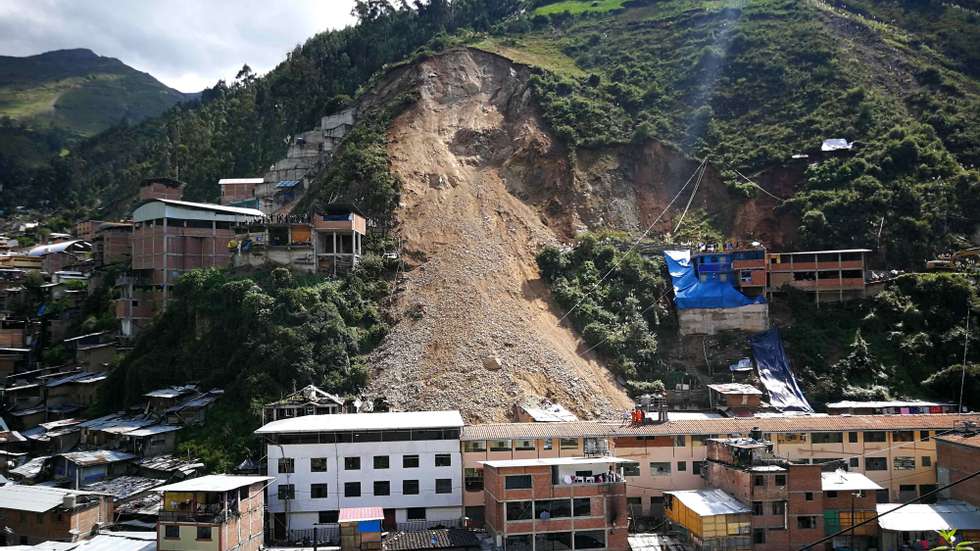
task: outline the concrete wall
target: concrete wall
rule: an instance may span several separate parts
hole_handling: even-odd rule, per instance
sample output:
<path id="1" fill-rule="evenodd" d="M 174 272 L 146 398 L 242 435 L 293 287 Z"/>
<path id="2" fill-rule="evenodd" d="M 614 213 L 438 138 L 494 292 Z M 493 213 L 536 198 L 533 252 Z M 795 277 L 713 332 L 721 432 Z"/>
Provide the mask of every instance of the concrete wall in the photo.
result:
<path id="1" fill-rule="evenodd" d="M 769 329 L 768 304 L 753 304 L 735 308 L 708 308 L 678 309 L 681 335 L 695 335 L 699 334 L 712 335 L 724 330 L 739 330 L 751 332 L 760 332 Z"/>
<path id="2" fill-rule="evenodd" d="M 980 445 L 980 436 L 971 437 L 976 442 L 972 447 L 964 444 L 938 439 L 936 446 L 937 455 L 936 459 L 942 483 L 947 484 L 961 479 L 975 472 L 980 451 L 977 446 Z M 963 483 L 956 485 L 943 493 L 944 497 L 965 501 L 980 506 L 980 477 L 976 477 Z"/>
<path id="3" fill-rule="evenodd" d="M 462 473 L 459 440 L 429 440 L 424 441 L 370 442 L 359 443 L 267 445 L 268 463 L 268 475 L 276 479 L 268 489 L 270 498 L 268 508 L 271 513 L 288 512 L 290 530 L 313 528 L 318 511 L 335 511 L 345 507 L 362 507 L 377 506 L 396 510 L 396 521 L 401 522 L 407 521 L 405 509 L 420 507 L 427 508 L 427 520 L 459 519 L 462 515 Z M 283 484 L 294 484 L 295 500 L 278 500 L 278 487 Z M 387 480 L 390 484 L 390 496 L 373 496 L 373 482 Z M 420 492 L 416 495 L 401 495 L 404 480 L 418 480 Z M 278 460 L 284 457 L 294 459 L 294 473 L 278 473 Z M 439 494 L 435 492 L 436 479 L 451 479 L 452 493 Z M 315 499 L 311 497 L 311 485 L 315 484 L 327 484 L 328 497 Z M 346 482 L 360 482 L 360 497 L 345 497 L 344 490 Z M 326 472 L 312 472 L 310 458 L 326 458 Z M 404 455 L 419 455 L 418 468 L 402 468 Z M 374 469 L 374 456 L 388 456 L 388 469 Z M 360 469 L 345 470 L 346 457 L 360 457 Z M 450 465 L 435 467 L 435 454 L 450 454 Z"/>

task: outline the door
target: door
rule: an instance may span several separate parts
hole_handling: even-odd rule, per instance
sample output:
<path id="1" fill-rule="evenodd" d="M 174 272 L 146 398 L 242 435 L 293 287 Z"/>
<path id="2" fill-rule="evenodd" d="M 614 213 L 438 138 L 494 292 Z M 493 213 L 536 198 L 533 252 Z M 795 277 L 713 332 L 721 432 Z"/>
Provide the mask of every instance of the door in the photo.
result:
<path id="1" fill-rule="evenodd" d="M 396 509 L 386 508 L 383 511 L 384 516 L 382 524 L 382 529 L 386 531 L 394 530 L 397 528 L 396 515 Z"/>

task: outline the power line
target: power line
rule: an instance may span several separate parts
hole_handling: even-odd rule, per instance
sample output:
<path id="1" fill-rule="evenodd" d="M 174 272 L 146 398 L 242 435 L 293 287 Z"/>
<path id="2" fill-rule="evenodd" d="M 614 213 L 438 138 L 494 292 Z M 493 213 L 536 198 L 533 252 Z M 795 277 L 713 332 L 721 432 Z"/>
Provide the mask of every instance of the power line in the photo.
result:
<path id="1" fill-rule="evenodd" d="M 815 541 L 800 548 L 800 551 L 804 551 L 812 549 L 820 544 L 847 533 L 861 526 L 877 520 L 882 517 L 928 497 L 935 495 L 950 488 L 980 475 L 980 470 L 970 474 L 961 479 L 907 501 L 892 509 L 878 514 L 857 524 L 853 524 L 849 527 Z"/>
<path id="2" fill-rule="evenodd" d="M 774 199 L 779 200 L 777 201 L 785 202 L 786 200 L 775 195 L 766 190 L 758 184 L 742 174 L 737 169 L 733 168 L 733 171 L 747 182 L 753 186 Z"/>
<path id="3" fill-rule="evenodd" d="M 612 267 L 604 274 L 602 278 L 598 281 L 563 315 L 558 320 L 559 324 L 581 305 L 588 296 L 598 288 L 598 287 L 619 265 L 639 244 L 652 231 L 654 227 L 674 204 L 701 169 L 708 162 L 706 157 L 695 170 L 681 189 L 677 193 L 663 210 L 626 252 L 621 256 L 619 260 L 615 260 Z"/>

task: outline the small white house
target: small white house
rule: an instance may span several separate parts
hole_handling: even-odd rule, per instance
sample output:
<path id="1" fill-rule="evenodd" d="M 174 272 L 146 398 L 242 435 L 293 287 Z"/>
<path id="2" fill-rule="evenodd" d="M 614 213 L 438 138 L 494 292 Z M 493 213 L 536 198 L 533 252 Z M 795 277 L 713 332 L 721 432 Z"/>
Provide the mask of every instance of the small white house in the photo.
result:
<path id="1" fill-rule="evenodd" d="M 444 524 L 451 527 L 462 519 L 461 460 L 459 435 L 463 422 L 459 411 L 425 411 L 331 415 L 309 415 L 270 422 L 256 431 L 267 443 L 268 475 L 276 479 L 269 488 L 268 510 L 273 524 L 273 541 L 285 541 L 318 525 L 336 523 L 339 509 L 354 507 L 383 507 L 385 529 L 407 529 Z"/>

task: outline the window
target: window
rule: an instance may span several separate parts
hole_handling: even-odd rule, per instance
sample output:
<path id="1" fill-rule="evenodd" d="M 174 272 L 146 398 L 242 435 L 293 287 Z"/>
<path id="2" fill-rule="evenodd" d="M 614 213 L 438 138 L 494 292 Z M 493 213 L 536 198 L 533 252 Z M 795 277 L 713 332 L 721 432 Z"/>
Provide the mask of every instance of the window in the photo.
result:
<path id="1" fill-rule="evenodd" d="M 198 526 L 196 532 L 196 540 L 212 540 L 212 528 L 209 526 Z"/>
<path id="2" fill-rule="evenodd" d="M 903 501 L 909 499 L 906 495 L 913 497 L 917 496 L 917 486 L 914 484 L 909 484 L 907 485 L 900 485 L 899 487 L 900 499 Z"/>
<path id="3" fill-rule="evenodd" d="M 325 511 L 318 511 L 318 522 L 323 524 L 330 523 L 337 523 L 339 519 L 339 510 L 329 510 Z"/>
<path id="4" fill-rule="evenodd" d="M 882 431 L 868 431 L 864 433 L 864 442 L 867 443 L 875 442 L 876 443 L 882 443 L 886 442 L 886 433 Z"/>
<path id="5" fill-rule="evenodd" d="M 360 457 L 345 457 L 344 463 L 345 465 L 345 470 L 360 470 Z"/>
<path id="6" fill-rule="evenodd" d="M 838 492 L 836 491 L 828 491 L 827 490 L 826 495 L 828 498 L 837 498 L 838 496 Z"/>
<path id="7" fill-rule="evenodd" d="M 552 450 L 553 448 L 553 442 L 552 438 L 547 438 L 542 440 L 542 449 L 545 450 Z"/>
<path id="8" fill-rule="evenodd" d="M 806 443 L 807 439 L 806 437 L 806 433 L 778 433 L 776 436 L 777 443 L 782 444 L 797 444 Z"/>
<path id="9" fill-rule="evenodd" d="M 530 450 L 534 450 L 535 448 L 534 440 L 524 439 L 516 440 L 515 446 L 515 450 L 526 451 Z"/>
<path id="10" fill-rule="evenodd" d="M 165 532 L 164 537 L 167 539 L 180 539 L 179 529 L 179 525 L 165 525 Z"/>
<path id="11" fill-rule="evenodd" d="M 815 516 L 798 516 L 797 519 L 797 525 L 798 529 L 815 529 L 817 524 Z"/>
<path id="12" fill-rule="evenodd" d="M 651 476 L 669 476 L 671 473 L 671 462 L 651 462 L 650 464 Z"/>
<path id="13" fill-rule="evenodd" d="M 506 517 L 507 521 L 526 520 L 530 520 L 532 517 L 532 501 L 520 501 L 518 502 L 506 502 Z"/>
<path id="14" fill-rule="evenodd" d="M 567 518 L 572 516 L 571 500 L 567 499 L 541 500 L 534 502 L 534 510 L 537 518 L 543 520 L 553 518 Z"/>
<path id="15" fill-rule="evenodd" d="M 295 486 L 292 484 L 282 484 L 278 486 L 277 496 L 279 500 L 290 500 L 295 499 Z"/>
<path id="16" fill-rule="evenodd" d="M 813 498 L 814 496 L 812 492 L 805 492 L 804 497 L 805 501 L 813 501 Z"/>
<path id="17" fill-rule="evenodd" d="M 511 451 L 511 440 L 491 440 L 489 446 L 491 452 Z"/>
<path id="18" fill-rule="evenodd" d="M 772 501 L 771 504 L 771 513 L 774 515 L 784 515 L 786 510 L 786 502 L 782 501 Z"/>
<path id="19" fill-rule="evenodd" d="M 560 449 L 565 450 L 573 450 L 578 449 L 579 442 L 577 438 L 560 438 Z"/>
<path id="20" fill-rule="evenodd" d="M 344 486 L 344 493 L 345 497 L 361 497 L 361 488 L 359 482 L 346 482 Z"/>
<path id="21" fill-rule="evenodd" d="M 674 438 L 674 447 L 685 447 L 686 445 L 686 435 L 675 435 Z"/>
<path id="22" fill-rule="evenodd" d="M 419 455 L 404 455 L 402 463 L 403 463 L 403 468 L 419 468 Z"/>
<path id="23" fill-rule="evenodd" d="M 919 487 L 919 496 L 925 496 L 931 492 L 935 491 L 937 489 L 937 485 L 933 484 L 920 484 Z M 936 503 L 936 495 L 921 498 L 920 503 Z"/>
<path id="24" fill-rule="evenodd" d="M 633 462 L 629 463 L 622 464 L 624 476 L 640 476 L 640 466 L 638 462 Z"/>
<path id="25" fill-rule="evenodd" d="M 764 514 L 763 502 L 759 501 L 752 501 L 752 516 L 760 516 Z"/>
<path id="26" fill-rule="evenodd" d="M 327 472 L 327 458 L 310 458 L 310 472 Z"/>
<path id="27" fill-rule="evenodd" d="M 436 479 L 435 484 L 435 494 L 447 494 L 452 493 L 452 479 Z"/>
<path id="28" fill-rule="evenodd" d="M 867 457 L 865 460 L 865 471 L 880 471 L 887 470 L 887 458 L 883 457 Z"/>
<path id="29" fill-rule="evenodd" d="M 483 491 L 484 487 L 483 474 L 483 470 L 478 468 L 464 468 L 464 486 L 466 491 L 474 492 L 475 491 Z"/>
<path id="30" fill-rule="evenodd" d="M 931 467 L 932 463 L 931 456 L 921 456 L 921 463 L 922 467 Z"/>
<path id="31" fill-rule="evenodd" d="M 893 470 L 913 470 L 915 467 L 915 458 L 910 456 L 897 456 L 893 458 Z"/>
<path id="32" fill-rule="evenodd" d="M 532 479 L 531 475 L 514 475 L 505 477 L 505 489 L 530 489 L 532 486 Z"/>
<path id="33" fill-rule="evenodd" d="M 694 461 L 692 465 L 692 473 L 695 475 L 701 475 L 706 465 L 706 461 Z"/>
<path id="34" fill-rule="evenodd" d="M 324 483 L 319 483 L 315 484 L 311 484 L 310 490 L 312 499 L 322 499 L 328 497 L 328 485 Z"/>
<path id="35" fill-rule="evenodd" d="M 390 461 L 389 456 L 385 455 L 386 456 L 373 456 L 373 469 L 388 469 Z"/>
<path id="36" fill-rule="evenodd" d="M 766 531 L 763 529 L 757 529 L 752 529 L 753 544 L 766 544 Z"/>
<path id="37" fill-rule="evenodd" d="M 426 509 L 423 507 L 418 507 L 414 508 L 406 508 L 406 516 L 407 520 L 426 520 Z"/>
<path id="38" fill-rule="evenodd" d="M 586 516 L 591 516 L 591 498 L 574 498 L 573 501 L 573 516 L 579 517 Z"/>
<path id="39" fill-rule="evenodd" d="M 774 482 L 776 486 L 785 486 L 786 484 L 786 475 L 775 475 L 774 480 L 775 478 Z"/>
<path id="40" fill-rule="evenodd" d="M 518 535 L 508 536 L 505 540 L 505 548 L 509 551 L 531 551 L 532 547 L 532 536 L 528 533 L 523 535 Z"/>
<path id="41" fill-rule="evenodd" d="M 572 549 L 572 532 L 550 532 L 535 535 L 535 551 L 566 551 Z"/>
<path id="42" fill-rule="evenodd" d="M 851 443 L 857 443 L 858 441 L 858 433 L 856 432 L 849 432 L 848 435 L 848 442 Z"/>
<path id="43" fill-rule="evenodd" d="M 813 432 L 811 438 L 813 444 L 822 444 L 843 443 L 843 433 L 839 432 Z"/>
<path id="44" fill-rule="evenodd" d="M 704 447 L 706 444 L 706 442 L 710 436 L 708 435 L 692 435 L 691 440 L 692 438 L 692 447 Z"/>
<path id="45" fill-rule="evenodd" d="M 889 490 L 887 489 L 884 489 L 875 491 L 876 495 L 876 501 L 879 503 L 887 503 L 890 501 Z"/>
<path id="46" fill-rule="evenodd" d="M 858 457 L 853 457 L 849 459 L 849 467 L 854 468 L 859 468 L 860 464 L 860 461 Z"/>
<path id="47" fill-rule="evenodd" d="M 487 448 L 486 441 L 479 440 L 477 441 L 463 441 L 463 452 L 485 452 Z"/>
<path id="48" fill-rule="evenodd" d="M 924 442 L 928 441 L 929 440 L 931 435 L 931 431 L 927 430 L 923 430 L 921 431 L 920 432 L 920 440 Z"/>
<path id="49" fill-rule="evenodd" d="M 914 442 L 914 431 L 892 431 L 892 442 Z"/>
<path id="50" fill-rule="evenodd" d="M 766 486 L 766 479 L 764 476 L 760 475 L 756 475 L 754 476 L 753 477 L 753 486 L 758 487 L 762 487 Z"/>
<path id="51" fill-rule="evenodd" d="M 373 496 L 386 496 L 390 495 L 390 481 L 373 481 Z"/>
<path id="52" fill-rule="evenodd" d="M 434 466 L 439 467 L 446 467 L 451 466 L 451 454 L 435 454 Z"/>
<path id="53" fill-rule="evenodd" d="M 578 531 L 574 533 L 574 547 L 576 550 L 583 549 L 599 549 L 605 547 L 605 532 L 602 530 L 597 530 L 593 531 Z"/>
<path id="54" fill-rule="evenodd" d="M 678 461 L 677 464 L 677 472 L 686 472 L 687 470 L 687 462 L 685 461 Z"/>
<path id="55" fill-rule="evenodd" d="M 294 458 L 278 458 L 278 473 L 285 474 L 294 473 Z"/>
<path id="56" fill-rule="evenodd" d="M 402 495 L 419 495 L 419 480 L 403 480 L 402 485 Z"/>

